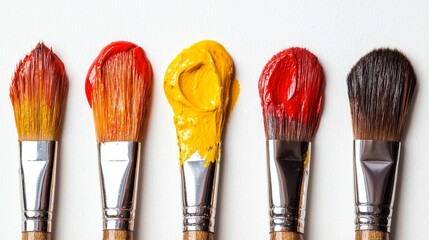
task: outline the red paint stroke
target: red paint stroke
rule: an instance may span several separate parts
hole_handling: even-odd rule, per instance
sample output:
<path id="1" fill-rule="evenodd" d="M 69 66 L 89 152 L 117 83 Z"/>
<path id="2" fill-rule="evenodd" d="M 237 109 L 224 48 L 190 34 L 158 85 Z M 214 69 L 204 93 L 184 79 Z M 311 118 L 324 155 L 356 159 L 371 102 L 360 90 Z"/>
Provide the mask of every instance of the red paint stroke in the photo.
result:
<path id="1" fill-rule="evenodd" d="M 322 67 L 318 61 L 317 57 L 307 50 L 302 48 L 291 48 L 280 52 L 270 59 L 264 68 L 259 81 L 259 90 L 264 117 L 269 113 L 277 117 L 282 121 L 286 119 L 294 121 L 300 121 L 305 124 L 307 123 L 312 124 L 317 127 L 321 110 L 323 94 L 322 95 L 324 80 L 324 76 Z"/>
<path id="2" fill-rule="evenodd" d="M 42 81 L 49 81 L 44 78 L 45 73 L 47 75 L 53 76 L 55 81 L 46 82 L 49 86 L 49 88 L 54 87 L 58 84 L 56 81 L 66 81 L 66 85 L 68 84 L 64 65 L 60 58 L 53 52 L 51 48 L 46 47 L 44 43 L 40 41 L 36 46 L 19 64 L 17 69 L 14 75 L 14 79 L 22 79 L 22 82 L 18 80 L 16 84 L 20 83 L 17 88 L 22 88 L 20 92 L 25 92 L 30 98 L 35 96 L 34 92 L 27 92 L 40 89 L 33 89 L 31 82 L 27 82 L 27 78 L 31 76 L 31 78 L 37 81 L 41 80 Z M 45 98 L 49 108 L 52 108 L 55 103 L 54 99 L 57 94 L 55 91 L 47 91 L 50 89 L 41 89 L 43 92 L 43 97 Z M 39 84 L 43 85 L 42 83 Z"/>
<path id="3" fill-rule="evenodd" d="M 151 66 L 149 61 L 146 57 L 144 50 L 140 47 L 133 43 L 124 41 L 116 41 L 118 42 L 113 42 L 106 46 L 102 50 L 90 67 L 86 77 L 85 86 L 85 90 L 88 102 L 92 108 L 92 94 L 93 86 L 96 76 L 101 76 L 102 67 L 107 60 L 111 57 L 119 53 L 124 52 L 132 51 L 135 58 L 135 63 L 136 69 L 140 75 L 144 76 L 149 75 L 149 78 L 142 78 L 145 79 L 151 79 L 152 75 Z"/>

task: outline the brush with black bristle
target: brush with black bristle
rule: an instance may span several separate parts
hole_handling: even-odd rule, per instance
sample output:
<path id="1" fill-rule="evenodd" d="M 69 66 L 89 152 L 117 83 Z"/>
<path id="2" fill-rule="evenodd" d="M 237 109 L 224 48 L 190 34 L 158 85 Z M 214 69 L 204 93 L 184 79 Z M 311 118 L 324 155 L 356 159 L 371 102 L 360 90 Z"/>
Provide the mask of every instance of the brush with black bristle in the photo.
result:
<path id="1" fill-rule="evenodd" d="M 13 107 L 19 141 L 20 155 L 20 166 L 19 171 L 20 175 L 22 218 L 22 240 L 51 240 L 52 218 L 53 214 L 57 152 L 62 117 L 68 89 L 68 81 L 63 63 L 53 52 L 42 43 L 38 43 L 34 50 L 19 63 L 10 87 L 10 97 Z"/>
<path id="2" fill-rule="evenodd" d="M 270 240 L 304 240 L 304 229 L 307 189 L 310 166 L 310 156 L 311 142 L 316 132 L 320 118 L 323 99 L 324 77 L 323 70 L 316 56 L 305 49 L 299 48 L 290 48 L 275 55 L 266 65 L 259 80 L 259 89 L 263 111 L 266 139 L 266 145 L 268 166 L 269 186 L 270 220 Z"/>
<path id="3" fill-rule="evenodd" d="M 356 240 L 388 240 L 389 238 L 399 158 L 402 134 L 409 110 L 410 103 L 416 83 L 416 78 L 412 66 L 406 57 L 397 50 L 379 49 L 371 52 L 359 60 L 348 75 L 347 81 L 354 136 L 354 170 L 356 217 Z"/>

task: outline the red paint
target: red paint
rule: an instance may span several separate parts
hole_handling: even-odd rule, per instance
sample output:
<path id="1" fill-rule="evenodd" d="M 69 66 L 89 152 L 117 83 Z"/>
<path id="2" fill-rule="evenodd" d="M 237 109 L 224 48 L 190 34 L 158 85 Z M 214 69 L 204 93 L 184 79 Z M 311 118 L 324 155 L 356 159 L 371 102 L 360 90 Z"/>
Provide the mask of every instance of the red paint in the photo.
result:
<path id="1" fill-rule="evenodd" d="M 322 101 L 322 95 L 324 80 L 323 70 L 316 56 L 307 50 L 300 48 L 291 48 L 280 52 L 269 61 L 264 68 L 259 81 L 259 90 L 264 117 L 267 114 L 273 114 L 282 121 L 286 119 L 294 121 L 300 121 L 303 123 L 313 124 L 316 128 L 320 117 Z"/>
<path id="2" fill-rule="evenodd" d="M 113 42 L 106 46 L 102 50 L 90 67 L 86 77 L 85 90 L 88 102 L 92 108 L 92 94 L 93 84 L 97 75 L 101 77 L 101 71 L 102 67 L 107 60 L 111 57 L 119 53 L 132 51 L 134 55 L 135 59 L 135 65 L 138 72 L 143 76 L 149 75 L 149 77 L 144 79 L 152 79 L 152 70 L 150 63 L 145 54 L 142 48 L 138 46 L 133 43 L 124 41 L 116 41 L 118 42 Z"/>
<path id="3" fill-rule="evenodd" d="M 65 81 L 64 85 L 67 90 L 68 86 L 68 82 L 64 65 L 60 58 L 49 48 L 45 46 L 43 42 L 39 42 L 36 46 L 19 64 L 17 69 L 15 72 L 11 88 L 19 89 L 18 91 L 25 94 L 30 98 L 33 98 L 39 96 L 33 92 L 29 93 L 28 91 L 41 90 L 43 91 L 42 95 L 47 100 L 45 101 L 51 109 L 54 104 L 58 104 L 53 99 L 59 94 L 54 91 L 48 91 L 52 88 L 57 87 L 58 81 Z M 27 85 L 29 76 L 33 79 L 39 81 L 39 85 L 47 84 L 48 89 L 43 88 L 39 89 L 33 89 L 34 85 Z M 51 78 L 53 77 L 55 81 L 43 81 L 47 79 L 44 78 Z"/>

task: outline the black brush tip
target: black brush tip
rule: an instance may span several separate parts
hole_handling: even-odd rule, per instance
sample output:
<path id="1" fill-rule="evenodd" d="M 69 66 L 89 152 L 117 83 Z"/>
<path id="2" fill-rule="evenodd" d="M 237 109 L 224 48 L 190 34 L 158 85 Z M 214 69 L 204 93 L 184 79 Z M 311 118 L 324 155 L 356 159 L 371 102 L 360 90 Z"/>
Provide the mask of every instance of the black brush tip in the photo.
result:
<path id="1" fill-rule="evenodd" d="M 416 77 L 412 66 L 410 62 L 402 53 L 397 50 L 387 49 L 376 49 L 361 58 L 352 69 L 347 78 L 349 100 L 353 124 L 354 139 L 371 140 L 400 141 L 408 113 L 410 104 L 416 83 Z"/>

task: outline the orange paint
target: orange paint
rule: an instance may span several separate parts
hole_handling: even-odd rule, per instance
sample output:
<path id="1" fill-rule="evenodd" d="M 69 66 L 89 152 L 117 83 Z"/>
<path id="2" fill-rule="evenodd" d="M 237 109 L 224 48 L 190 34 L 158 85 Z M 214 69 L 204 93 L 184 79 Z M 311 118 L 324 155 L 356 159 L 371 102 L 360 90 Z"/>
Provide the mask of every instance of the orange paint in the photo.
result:
<path id="1" fill-rule="evenodd" d="M 88 72 L 85 87 L 85 89 L 88 101 L 93 110 L 97 138 L 97 142 L 128 141 L 141 142 L 143 126 L 148 106 L 152 85 L 152 70 L 150 62 L 146 57 L 143 49 L 132 43 L 120 41 L 122 42 L 114 42 L 105 47 L 94 61 Z"/>
<path id="2" fill-rule="evenodd" d="M 13 106 L 18 136 L 21 141 L 42 140 L 58 140 L 59 130 L 61 123 L 63 109 L 68 89 L 68 81 L 63 62 L 54 54 L 52 50 L 46 47 L 43 43 L 39 43 L 34 50 L 21 61 L 19 63 L 14 75 L 10 88 L 10 98 Z"/>

